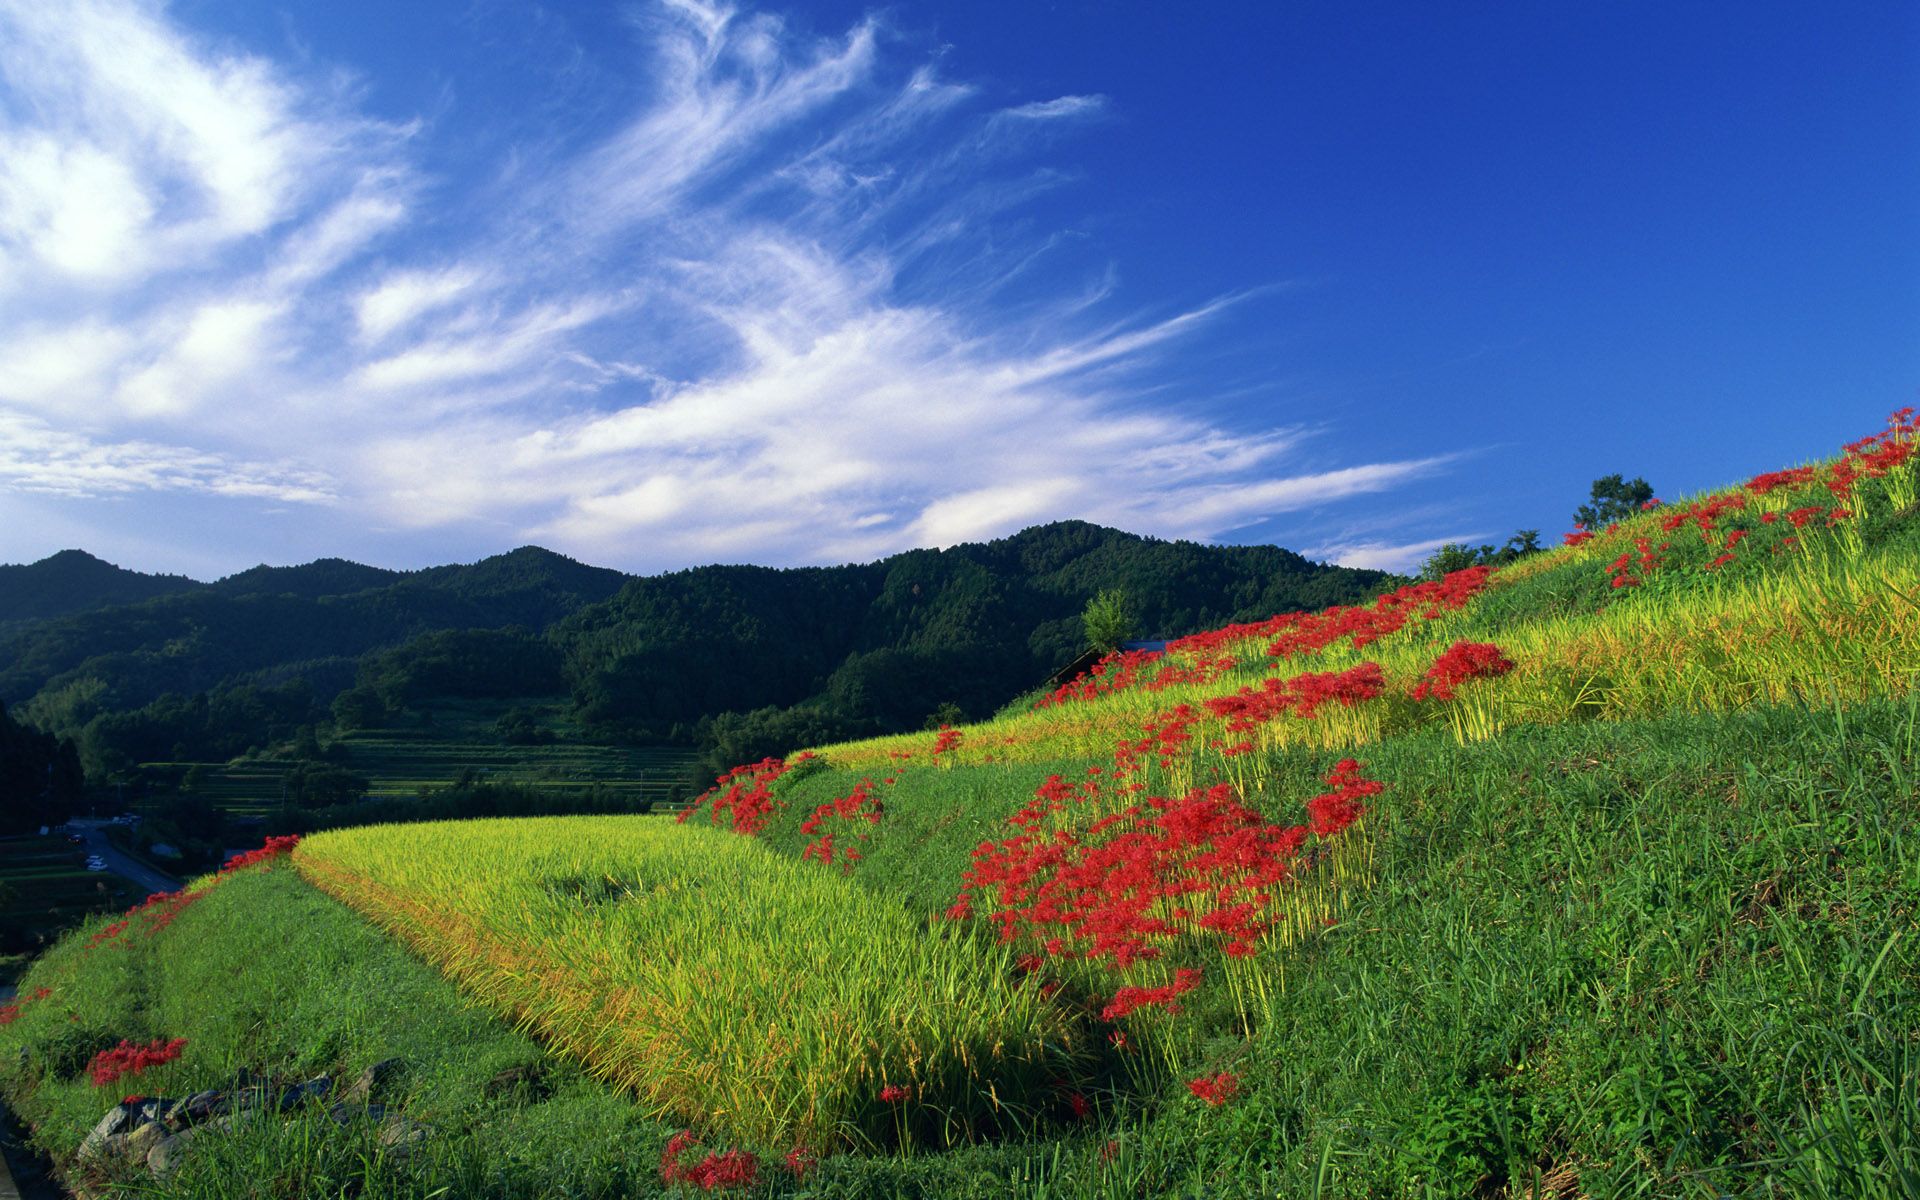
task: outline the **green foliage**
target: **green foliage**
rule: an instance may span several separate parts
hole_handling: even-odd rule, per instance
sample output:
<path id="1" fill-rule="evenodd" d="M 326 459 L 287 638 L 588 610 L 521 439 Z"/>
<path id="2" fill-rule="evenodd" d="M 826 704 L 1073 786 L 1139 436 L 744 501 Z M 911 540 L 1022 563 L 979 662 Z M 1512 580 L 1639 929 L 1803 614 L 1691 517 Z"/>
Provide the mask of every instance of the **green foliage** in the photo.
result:
<path id="1" fill-rule="evenodd" d="M 384 727 L 390 714 L 387 705 L 375 686 L 359 685 L 338 694 L 332 703 L 331 712 L 337 731 L 343 733 L 380 729 Z"/>
<path id="2" fill-rule="evenodd" d="M 1540 530 L 1518 530 L 1499 550 L 1487 543 L 1476 548 L 1464 543 L 1447 543 L 1421 563 L 1420 578 L 1431 581 L 1440 579 L 1453 572 L 1477 566 L 1503 566 L 1544 551 L 1539 542 Z"/>
<path id="3" fill-rule="evenodd" d="M 83 773 L 73 742 L 23 727 L 12 719 L 4 704 L 0 704 L 0 834 L 24 833 L 43 825 L 60 824 L 82 807 Z"/>
<path id="4" fill-rule="evenodd" d="M 1616 522 L 1633 516 L 1654 498 L 1653 487 L 1640 477 L 1627 483 L 1619 473 L 1594 480 L 1591 489 L 1590 502 L 1577 509 L 1572 518 L 1575 525 L 1596 531 Z"/>
<path id="5" fill-rule="evenodd" d="M 1092 648 L 1107 652 L 1114 652 L 1136 631 L 1132 601 L 1125 591 L 1118 589 L 1105 589 L 1089 600 L 1081 617 L 1087 644 Z"/>
<path id="6" fill-rule="evenodd" d="M 357 803 L 365 795 L 371 785 L 368 779 L 349 770 L 332 764 L 314 761 L 301 761 L 284 778 L 286 803 L 297 808 L 319 808 Z"/>

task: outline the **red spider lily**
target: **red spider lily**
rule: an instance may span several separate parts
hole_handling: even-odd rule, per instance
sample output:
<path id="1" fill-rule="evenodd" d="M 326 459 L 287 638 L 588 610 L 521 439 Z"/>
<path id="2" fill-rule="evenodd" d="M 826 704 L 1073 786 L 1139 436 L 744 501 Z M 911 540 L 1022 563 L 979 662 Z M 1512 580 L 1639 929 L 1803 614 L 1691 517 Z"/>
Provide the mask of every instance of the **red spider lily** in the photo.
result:
<path id="1" fill-rule="evenodd" d="M 1563 535 L 1563 545 L 1570 547 L 1581 545 L 1597 536 L 1594 531 L 1580 526 L 1576 530 Z"/>
<path id="2" fill-rule="evenodd" d="M 1240 1093 L 1240 1080 L 1238 1076 L 1227 1072 L 1221 1072 L 1211 1076 L 1198 1078 L 1188 1082 L 1187 1087 L 1192 1094 L 1214 1107 L 1222 1106 Z"/>
<path id="3" fill-rule="evenodd" d="M 691 1166 L 683 1165 L 680 1160 L 687 1150 L 700 1148 L 691 1130 L 675 1134 L 663 1151 L 660 1166 L 661 1181 L 666 1184 L 689 1183 L 708 1191 L 734 1187 L 751 1187 L 758 1178 L 759 1160 L 753 1153 L 736 1149 L 717 1154 L 709 1153 L 699 1162 Z M 806 1161 L 797 1157 L 804 1152 L 797 1148 L 787 1156 L 788 1166 L 797 1176 L 802 1168 L 795 1163 Z"/>
<path id="4" fill-rule="evenodd" d="M 103 926 L 88 941 L 88 949 L 114 942 L 137 921 L 144 922 L 144 934 L 150 938 L 170 925 L 187 909 L 210 893 L 211 887 L 191 892 L 184 889 L 175 892 L 150 894 L 141 904 L 127 910 L 122 919 Z M 215 878 L 215 884 L 221 879 L 257 865 L 266 864 L 290 854 L 301 839 L 297 835 L 268 838 L 263 846 L 229 860 Z"/>
<path id="5" fill-rule="evenodd" d="M 789 769 L 789 764 L 778 758 L 769 757 L 754 764 L 739 766 L 716 779 L 716 787 L 703 794 L 676 819 L 684 824 L 703 803 L 709 803 L 710 820 L 714 824 L 721 824 L 725 813 L 730 813 L 734 832 L 750 835 L 758 834 L 772 818 L 775 807 L 769 786 Z"/>
<path id="6" fill-rule="evenodd" d="M 797 1179 L 801 1178 L 818 1162 L 805 1147 L 794 1147 L 784 1157 L 784 1166 Z"/>
<path id="7" fill-rule="evenodd" d="M 890 1104 L 905 1102 L 911 1098 L 911 1087 L 904 1085 L 887 1085 L 881 1090 L 880 1097 L 882 1102 Z"/>
<path id="8" fill-rule="evenodd" d="M 1454 699 L 1454 688 L 1470 679 L 1499 677 L 1513 670 L 1515 665 L 1496 645 L 1458 641 L 1437 658 L 1410 694 L 1415 701 Z"/>
<path id="9" fill-rule="evenodd" d="M 1270 678 L 1257 689 L 1246 687 L 1232 695 L 1204 699 L 1202 707 L 1215 716 L 1229 718 L 1228 732 L 1244 732 L 1286 713 L 1305 719 L 1313 719 L 1321 705 L 1335 701 L 1346 707 L 1377 697 L 1386 687 L 1383 672 L 1377 663 L 1365 662 L 1340 673 L 1304 673 L 1285 680 Z"/>
<path id="10" fill-rule="evenodd" d="M 1794 490 L 1812 482 L 1816 470 L 1809 466 L 1759 474 L 1743 485 L 1746 491 L 1757 496 L 1764 496 L 1781 489 Z"/>
<path id="11" fill-rule="evenodd" d="M 95 1086 L 105 1086 L 122 1077 L 140 1073 L 149 1068 L 177 1059 L 186 1043 L 185 1038 L 171 1040 L 157 1039 L 145 1046 L 123 1039 L 115 1048 L 99 1052 L 89 1063 L 89 1075 Z"/>
<path id="12" fill-rule="evenodd" d="M 1120 1019 L 1141 1008 L 1154 1005 L 1164 1005 L 1172 1014 L 1181 1011 L 1174 998 L 1194 989 L 1200 981 L 1200 971 L 1183 968 L 1176 970 L 1173 983 L 1154 988 L 1130 986 L 1120 988 L 1112 1001 L 1103 1008 L 1101 1015 L 1104 1020 L 1112 1021 Z"/>
<path id="13" fill-rule="evenodd" d="M 948 725 L 939 726 L 939 734 L 932 749 L 932 755 L 937 756 L 959 747 L 964 735 L 963 731 L 955 729 Z"/>
<path id="14" fill-rule="evenodd" d="M 867 790 L 871 785 L 869 780 L 863 779 L 848 796 L 829 801 L 817 807 L 815 813 L 801 825 L 800 832 L 807 836 L 819 835 L 803 849 L 802 858 L 816 860 L 826 865 L 835 862 L 834 833 L 820 833 L 823 821 L 830 816 L 848 820 L 862 816 L 869 824 L 878 824 L 884 812 L 884 805 Z M 842 862 L 861 857 L 856 851 L 840 851 Z"/>

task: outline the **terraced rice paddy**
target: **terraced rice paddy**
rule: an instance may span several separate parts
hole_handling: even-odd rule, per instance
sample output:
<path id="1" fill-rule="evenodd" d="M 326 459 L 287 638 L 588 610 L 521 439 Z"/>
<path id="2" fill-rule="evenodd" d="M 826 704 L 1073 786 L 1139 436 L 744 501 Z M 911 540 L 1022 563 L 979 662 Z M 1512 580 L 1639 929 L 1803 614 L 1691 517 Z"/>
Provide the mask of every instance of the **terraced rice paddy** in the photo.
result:
<path id="1" fill-rule="evenodd" d="M 404 939 L 479 998 L 638 1097 L 664 1118 L 719 1126 L 754 1140 L 818 1148 L 955 1143 L 1021 1122 L 1023 1098 L 1049 1079 L 1072 1073 L 1079 1057 L 1072 1015 L 1037 989 L 1014 981 L 1010 949 L 978 936 L 953 936 L 840 878 L 728 834 L 640 817 L 564 817 L 364 828 L 316 835 L 299 845 L 294 861 L 306 877 Z M 915 1100 L 910 1121 L 894 1098 Z"/>

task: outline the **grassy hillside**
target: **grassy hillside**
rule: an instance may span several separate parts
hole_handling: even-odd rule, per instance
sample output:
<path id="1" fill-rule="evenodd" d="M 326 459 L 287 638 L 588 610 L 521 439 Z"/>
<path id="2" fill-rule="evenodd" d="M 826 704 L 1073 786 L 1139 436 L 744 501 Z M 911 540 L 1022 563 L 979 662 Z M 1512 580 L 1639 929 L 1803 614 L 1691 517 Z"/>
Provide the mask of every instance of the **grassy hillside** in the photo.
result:
<path id="1" fill-rule="evenodd" d="M 285 1076 L 383 1055 L 385 1033 L 313 1041 L 260 1000 L 225 1008 L 212 946 L 294 918 L 347 933 L 329 960 L 343 981 L 392 950 L 347 910 L 389 927 L 504 1024 L 537 1031 L 621 1149 L 585 1148 L 550 1102 L 522 1096 L 519 1155 L 545 1173 L 513 1175 L 491 1138 L 446 1138 L 443 1153 L 400 1161 L 358 1134 L 287 1124 L 244 1144 L 250 1172 L 323 1172 L 327 1189 L 402 1195 L 633 1195 L 727 1185 L 761 1196 L 1300 1197 L 1912 1196 L 1920 1193 L 1920 691 L 1920 568 L 1912 427 L 1906 415 L 1836 458 L 1669 503 L 1497 574 L 1476 569 L 1351 606 L 1244 623 L 1102 664 L 1096 674 L 976 725 L 833 745 L 729 773 L 680 824 L 626 817 L 625 834 L 565 823 L 377 828 L 311 838 L 291 871 L 229 879 L 118 962 L 72 938 L 32 967 L 22 989 L 47 988 L 0 1031 L 0 1084 L 60 1153 L 111 1098 L 87 1083 L 66 1029 L 189 1041 L 154 1089 L 216 1085 L 242 1063 Z M 409 1101 L 462 1131 L 503 1118 L 465 1103 L 481 1068 L 453 1068 Z M 910 962 L 978 953 L 970 975 L 1004 1001 L 953 1000 L 939 983 L 897 988 Z M 188 1195 L 242 1194 L 241 1160 L 210 1155 L 176 1182 Z M 262 938 L 257 962 L 353 1009 L 353 987 L 286 964 Z M 982 1054 L 942 1006 L 1003 1020 L 997 1050 Z M 410 1018 L 454 1023 L 454 999 L 421 983 Z M 789 963 L 816 963 L 804 984 L 781 981 Z"/>

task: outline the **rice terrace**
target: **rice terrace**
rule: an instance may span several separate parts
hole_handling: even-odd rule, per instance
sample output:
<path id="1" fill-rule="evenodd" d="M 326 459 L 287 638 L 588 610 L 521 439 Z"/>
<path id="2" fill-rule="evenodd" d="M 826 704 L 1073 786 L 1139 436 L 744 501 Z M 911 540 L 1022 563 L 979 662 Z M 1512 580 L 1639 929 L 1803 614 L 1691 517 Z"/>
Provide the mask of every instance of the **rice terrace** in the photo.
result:
<path id="1" fill-rule="evenodd" d="M 1120 652 L 979 722 L 832 744 L 737 766 L 683 811 L 368 825 L 291 837 L 117 916 L 95 916 L 33 960 L 0 1017 L 0 1090 L 64 1179 L 90 1196 L 610 1197 L 708 1194 L 793 1198 L 1904 1197 L 1920 1196 L 1920 690 L 1920 463 L 1912 409 L 1838 453 L 1572 533 L 1549 552 L 1388 585 L 1364 602 L 1195 632 L 1154 650 Z"/>

